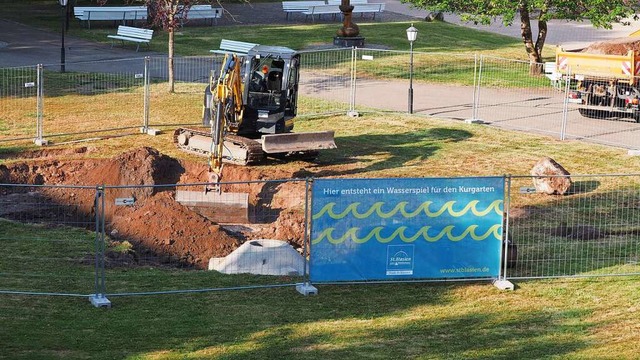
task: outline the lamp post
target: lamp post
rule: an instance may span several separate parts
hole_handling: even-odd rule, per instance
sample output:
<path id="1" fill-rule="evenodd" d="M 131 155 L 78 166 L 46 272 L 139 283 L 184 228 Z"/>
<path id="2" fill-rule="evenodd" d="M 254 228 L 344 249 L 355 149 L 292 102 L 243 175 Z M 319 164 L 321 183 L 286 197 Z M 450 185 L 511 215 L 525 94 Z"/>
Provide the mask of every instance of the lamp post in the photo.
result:
<path id="1" fill-rule="evenodd" d="M 410 43 L 410 70 L 408 98 L 408 112 L 413 115 L 413 85 L 412 87 L 413 79 L 413 44 L 417 37 L 418 30 L 412 25 L 408 28 L 406 30 L 408 40 Z"/>
<path id="2" fill-rule="evenodd" d="M 60 5 L 62 6 L 62 17 L 61 40 L 61 72 L 65 73 L 65 36 L 67 16 L 66 12 L 66 8 L 68 1 L 69 0 L 58 0 Z"/>

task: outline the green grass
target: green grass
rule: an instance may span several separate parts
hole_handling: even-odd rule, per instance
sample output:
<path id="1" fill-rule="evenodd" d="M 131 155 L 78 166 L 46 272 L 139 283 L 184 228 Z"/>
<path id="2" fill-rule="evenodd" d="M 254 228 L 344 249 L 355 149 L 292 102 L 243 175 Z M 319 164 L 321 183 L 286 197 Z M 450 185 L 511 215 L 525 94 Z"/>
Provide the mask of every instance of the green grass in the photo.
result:
<path id="1" fill-rule="evenodd" d="M 53 358 L 140 359 L 272 359 L 355 359 L 368 358 L 391 359 L 466 359 L 470 358 L 527 359 L 555 358 L 582 359 L 607 358 L 636 359 L 640 332 L 635 305 L 640 301 L 639 277 L 518 282 L 516 292 L 500 292 L 487 283 L 431 284 L 400 284 L 345 286 L 319 286 L 319 296 L 303 297 L 290 287 L 195 294 L 111 297 L 112 309 L 93 309 L 86 298 L 72 298 L 0 295 L 0 358 L 23 359 Z M 306 169 L 299 176 L 392 177 L 486 175 L 527 172 L 540 156 L 552 156 L 574 173 L 609 173 L 640 168 L 639 159 L 626 157 L 621 150 L 575 142 L 561 142 L 549 138 L 439 120 L 393 115 L 366 115 L 342 128 L 336 139 L 341 150 L 324 152 L 316 165 L 295 163 L 261 165 L 255 169 L 264 173 Z M 3 253 L 0 276 L 1 288 L 57 291 L 86 294 L 93 290 L 92 263 L 78 261 L 91 253 L 92 232 L 69 228 L 52 228 L 1 221 L 0 225 Z M 297 279 L 216 275 L 206 271 L 143 267 L 107 268 L 107 293 L 226 287 L 244 284 L 291 283 Z M 587 217 L 599 199 L 608 199 L 607 191 L 629 189 L 629 183 L 584 184 L 590 192 L 562 198 L 560 209 L 576 207 Z M 637 254 L 637 246 L 594 243 L 560 245 L 580 256 L 599 253 L 605 260 L 611 252 Z M 560 215 L 549 212 L 559 204 L 542 195 L 516 199 L 514 206 L 535 207 L 541 211 L 530 219 L 534 227 Z M 93 156 L 109 156 L 140 145 L 130 137 L 98 141 Z M 558 250 L 558 243 L 545 242 L 545 238 L 517 239 L 527 256 L 542 256 Z M 338 127 L 351 119 L 342 116 L 299 120 L 300 131 Z M 568 265 L 579 272 L 593 271 L 576 258 L 545 264 L 551 272 Z M 169 133 L 144 140 L 146 145 L 181 154 L 172 149 Z M 616 273 L 620 265 L 602 262 L 596 272 Z M 113 243 L 114 250 L 129 251 L 127 244 Z M 626 215 L 613 208 L 612 216 L 618 220 Z M 637 215 L 632 215 L 628 223 L 637 223 Z M 584 203 L 578 202 L 580 197 L 591 197 Z"/>
<path id="2" fill-rule="evenodd" d="M 224 38 L 263 44 L 287 46 L 297 50 L 301 50 L 320 44 L 330 44 L 340 23 L 325 24 L 232 26 L 216 26 L 213 30 L 207 26 L 184 27 L 177 32 L 175 42 L 177 55 L 209 55 L 209 50 L 217 47 L 220 40 Z M 419 52 L 440 53 L 484 53 L 510 58 L 527 59 L 522 42 L 516 39 L 483 31 L 478 31 L 443 22 L 415 22 L 415 26 L 423 36 L 419 36 L 414 45 L 414 49 Z M 60 31 L 60 8 L 55 1 L 45 0 L 25 0 L 18 2 L 9 2 L 4 5 L 2 17 L 55 31 Z M 362 34 L 367 37 L 367 43 L 385 46 L 397 50 L 409 50 L 409 45 L 406 39 L 406 28 L 412 23 L 408 22 L 376 22 L 358 22 Z M 69 35 L 106 43 L 110 43 L 106 36 L 114 32 L 113 28 L 104 26 L 88 29 L 72 19 Z M 150 48 L 155 51 L 166 52 L 168 35 L 163 31 L 156 31 Z M 94 1 L 77 1 L 80 6 L 95 5 Z M 553 49 L 547 49 L 546 57 L 553 58 Z M 115 5 L 122 1 L 110 0 L 108 5 Z"/>
<path id="3" fill-rule="evenodd" d="M 518 282 L 515 292 L 501 292 L 486 283 L 319 286 L 319 296 L 303 297 L 289 287 L 282 288 L 173 295 L 111 297 L 113 309 L 94 309 L 84 297 L 23 296 L 0 294 L 0 359 L 337 359 L 548 359 L 636 359 L 640 350 L 640 330 L 637 319 L 640 290 L 638 277 Z M 297 119 L 296 131 L 337 129 L 338 150 L 323 152 L 317 163 L 264 164 L 255 168 L 262 173 L 291 172 L 300 176 L 373 177 L 402 177 L 527 174 L 537 159 L 550 155 L 574 174 L 638 172 L 640 159 L 627 156 L 622 150 L 446 121 L 392 114 L 366 114 L 355 121 L 345 116 Z M 0 289 L 66 292 L 83 295 L 93 291 L 93 232 L 76 228 L 21 224 L 2 220 L 0 224 Z M 298 279 L 216 275 L 208 272 L 145 266 L 107 269 L 107 293 L 224 287 L 242 284 L 291 283 Z M 184 29 L 177 42 L 180 55 L 207 54 L 211 45 L 224 38 L 288 46 L 299 49 L 325 42 L 335 33 L 335 24 L 286 27 L 225 27 Z M 415 50 L 428 53 L 464 51 L 522 58 L 522 45 L 516 40 L 439 23 L 418 23 L 421 34 Z M 614 192 L 638 186 L 632 183 L 605 183 L 584 194 L 570 195 L 557 202 L 541 195 L 515 198 L 513 206 L 540 210 L 529 222 L 538 229 L 574 208 L 581 221 L 589 222 L 598 200 L 611 205 Z M 170 156 L 202 162 L 175 149 L 169 131 L 157 137 L 117 137 L 91 143 L 91 154 L 70 152 L 60 155 L 61 161 L 89 156 L 107 158 L 142 145 L 154 147 Z M 189 94 L 153 92 L 155 103 L 162 104 L 164 122 L 168 124 L 198 118 L 200 110 Z M 25 1 L 5 3 L 3 16 L 19 20 L 24 18 L 18 6 L 32 6 L 34 16 L 27 22 L 46 28 L 59 29 L 59 13 L 55 1 Z M 377 42 L 398 50 L 408 50 L 403 34 L 408 23 L 360 24 Z M 122 123 L 123 100 L 115 94 L 94 92 L 90 98 L 103 116 L 99 120 L 105 126 Z M 565 243 L 560 246 L 579 255 L 620 253 L 637 254 L 637 243 L 618 244 L 586 243 Z M 537 257 L 558 250 L 558 238 L 537 237 L 522 230 L 521 250 Z M 468 83 L 469 79 L 448 66 L 443 55 L 443 65 L 419 61 L 431 79 Z M 73 111 L 80 97 L 66 95 L 53 98 L 46 108 L 65 113 L 68 128 L 79 127 Z M 19 161 L 24 147 L 1 145 L 0 164 Z M 112 29 L 85 30 L 75 26 L 70 34 L 103 41 Z M 333 104 L 302 98 L 301 114 L 325 109 Z M 365 76 L 383 77 L 397 67 L 368 68 L 365 62 L 359 70 Z M 639 216 L 609 208 L 613 220 L 636 224 Z M 567 265 L 582 273 L 593 270 L 573 260 L 548 264 L 553 271 Z M 75 86 L 51 73 L 48 83 L 62 90 Z M 601 262 L 596 272 L 616 273 L 620 264 Z M 124 92 L 141 90 L 115 78 L 111 84 Z M 166 35 L 158 34 L 152 49 L 164 51 Z M 114 251 L 131 251 L 125 243 L 112 243 Z M 516 77 L 504 86 L 520 86 L 527 81 Z M 394 55 L 387 56 L 391 65 L 403 61 Z M 629 211 L 635 209 L 635 204 L 626 204 Z"/>

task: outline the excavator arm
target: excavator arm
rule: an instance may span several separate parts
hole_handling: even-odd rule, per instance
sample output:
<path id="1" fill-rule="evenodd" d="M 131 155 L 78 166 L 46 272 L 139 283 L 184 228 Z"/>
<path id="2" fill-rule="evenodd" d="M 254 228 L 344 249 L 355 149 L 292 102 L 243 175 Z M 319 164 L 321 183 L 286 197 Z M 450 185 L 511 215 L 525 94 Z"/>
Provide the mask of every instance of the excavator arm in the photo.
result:
<path id="1" fill-rule="evenodd" d="M 235 132 L 242 123 L 244 105 L 242 95 L 243 88 L 242 83 L 240 58 L 235 54 L 227 53 L 224 58 L 223 64 L 218 78 L 214 80 L 212 75 L 210 79 L 210 88 L 213 94 L 212 100 L 214 104 L 207 110 L 213 112 L 210 114 L 211 124 L 211 147 L 208 158 L 209 168 L 209 182 L 212 184 L 210 189 L 208 186 L 204 191 L 213 191 L 220 192 L 220 188 L 219 184 L 222 178 L 224 141 L 225 134 L 229 131 Z"/>

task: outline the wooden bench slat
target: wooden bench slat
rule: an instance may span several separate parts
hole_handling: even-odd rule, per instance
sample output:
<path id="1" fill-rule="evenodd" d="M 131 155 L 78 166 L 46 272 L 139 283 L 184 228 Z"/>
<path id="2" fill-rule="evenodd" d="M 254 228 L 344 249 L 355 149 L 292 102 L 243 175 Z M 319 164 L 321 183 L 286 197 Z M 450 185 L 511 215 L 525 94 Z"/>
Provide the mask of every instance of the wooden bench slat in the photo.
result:
<path id="1" fill-rule="evenodd" d="M 305 11 L 308 11 L 310 6 L 322 5 L 326 4 L 324 0 L 311 0 L 303 1 L 297 0 L 299 1 L 282 1 L 283 10 L 286 14 L 286 19 L 289 19 L 290 13 L 294 13 L 298 12 L 301 13 Z"/>
<path id="2" fill-rule="evenodd" d="M 212 19 L 212 24 L 217 23 L 217 19 L 222 18 L 223 13 L 223 9 L 218 7 L 214 7 L 210 5 L 192 5 L 189 10 L 185 13 L 180 13 L 179 18 L 182 26 L 184 21 L 185 20 Z"/>
<path id="3" fill-rule="evenodd" d="M 107 37 L 112 39 L 124 41 L 129 41 L 133 42 L 138 43 L 136 51 L 139 51 L 139 43 L 145 43 L 149 44 L 152 38 L 153 34 L 153 30 L 149 29 L 145 29 L 119 25 L 116 35 L 107 35 Z M 112 44 L 113 47 L 113 41 Z"/>

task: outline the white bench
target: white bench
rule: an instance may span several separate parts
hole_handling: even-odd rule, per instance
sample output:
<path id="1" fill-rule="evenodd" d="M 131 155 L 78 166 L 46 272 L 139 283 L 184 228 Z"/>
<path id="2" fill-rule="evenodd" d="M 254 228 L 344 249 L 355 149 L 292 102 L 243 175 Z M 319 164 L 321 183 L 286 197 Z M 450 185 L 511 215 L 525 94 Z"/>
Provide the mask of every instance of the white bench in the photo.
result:
<path id="1" fill-rule="evenodd" d="M 288 20 L 290 16 L 290 13 L 301 13 L 309 10 L 309 6 L 325 5 L 325 0 L 319 0 L 303 1 L 297 0 L 299 1 L 282 1 L 283 10 L 286 14 L 286 19 Z"/>
<path id="2" fill-rule="evenodd" d="M 214 25 L 214 21 L 217 25 L 217 20 L 222 17 L 223 13 L 223 8 L 215 8 L 210 5 L 192 5 L 186 13 L 180 13 L 179 19 L 182 27 L 184 25 L 184 21 L 203 19 L 211 19 L 211 25 Z"/>
<path id="3" fill-rule="evenodd" d="M 210 50 L 210 52 L 215 53 L 223 54 L 230 53 L 235 53 L 240 55 L 244 55 L 248 53 L 252 49 L 259 44 L 246 42 L 224 39 L 222 39 L 220 43 L 219 50 Z"/>
<path id="4" fill-rule="evenodd" d="M 372 13 L 373 15 L 373 19 L 375 19 L 376 15 L 376 14 L 380 13 L 381 14 L 385 9 L 385 3 L 365 3 L 363 4 L 355 4 L 352 13 L 360 13 L 362 18 L 366 12 L 367 13 Z"/>
<path id="5" fill-rule="evenodd" d="M 74 15 L 78 20 L 87 22 L 88 29 L 90 28 L 91 20 L 98 21 L 120 21 L 125 25 L 127 20 L 135 21 L 136 20 L 147 20 L 147 10 L 146 6 L 135 6 L 109 7 L 103 6 L 105 7 L 74 7 Z"/>
<path id="6" fill-rule="evenodd" d="M 361 4 L 367 4 L 368 2 L 368 0 L 350 0 L 350 4 L 352 5 Z M 327 4 L 330 5 L 341 5 L 341 1 L 343 0 L 327 0 Z"/>
<path id="7" fill-rule="evenodd" d="M 323 15 L 332 15 L 335 20 L 337 14 L 342 14 L 342 12 L 339 8 L 339 5 L 329 5 L 326 4 L 322 5 L 317 5 L 309 6 L 307 11 L 303 11 L 307 19 L 310 15 L 313 21 L 315 20 L 314 15 L 318 15 L 319 19 Z"/>
<path id="8" fill-rule="evenodd" d="M 124 45 L 124 41 L 129 41 L 137 43 L 136 53 L 138 51 L 141 43 L 146 43 L 148 46 L 153 36 L 153 30 L 149 29 L 145 29 L 119 25 L 116 35 L 108 35 L 108 38 L 112 38 L 112 48 L 113 46 L 113 40 L 121 40 Z"/>
<path id="9" fill-rule="evenodd" d="M 554 88 L 560 88 L 561 86 L 562 75 L 561 73 L 557 71 L 557 64 L 554 62 L 545 62 L 544 65 L 544 72 L 546 77 L 551 80 L 551 83 Z"/>

